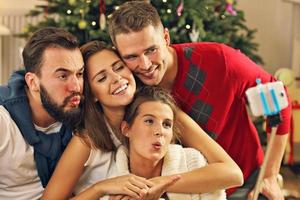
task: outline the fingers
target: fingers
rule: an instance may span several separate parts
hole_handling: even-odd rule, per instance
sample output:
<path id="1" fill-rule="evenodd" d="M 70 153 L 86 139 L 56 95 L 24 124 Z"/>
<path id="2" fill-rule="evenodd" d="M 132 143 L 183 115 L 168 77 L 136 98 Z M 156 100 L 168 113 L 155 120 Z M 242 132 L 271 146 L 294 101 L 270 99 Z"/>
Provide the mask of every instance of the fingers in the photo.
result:
<path id="1" fill-rule="evenodd" d="M 147 194 L 149 189 L 148 184 L 150 185 L 154 185 L 153 184 L 151 181 L 147 180 L 144 178 L 133 175 L 129 175 L 129 176 L 127 184 L 125 184 L 125 189 L 124 187 L 125 192 L 127 195 L 137 199 L 143 199 L 146 195 Z"/>
<path id="2" fill-rule="evenodd" d="M 141 188 L 136 187 L 135 185 L 129 184 L 124 188 L 125 195 L 126 194 L 137 199 L 143 198 L 147 193 L 148 191 L 148 187 L 147 189 Z"/>
<path id="3" fill-rule="evenodd" d="M 261 186 L 259 192 L 261 194 L 267 198 L 267 199 L 272 200 L 284 200 L 284 197 L 282 192 L 277 182 L 272 180 L 272 179 L 265 178 L 262 182 L 260 186 Z M 254 196 L 254 190 L 252 190 L 248 195 L 247 200 L 253 200 Z"/>
<path id="4" fill-rule="evenodd" d="M 167 187 L 168 187 L 176 183 L 181 177 L 180 175 L 175 175 L 173 176 L 169 179 L 165 185 Z"/>
<path id="5" fill-rule="evenodd" d="M 155 186 L 153 185 L 155 184 L 151 181 L 143 177 L 141 177 L 131 174 L 130 176 L 136 180 L 138 181 L 136 182 L 142 183 L 148 186 L 149 187 Z M 142 186 L 141 187 L 142 189 Z"/>

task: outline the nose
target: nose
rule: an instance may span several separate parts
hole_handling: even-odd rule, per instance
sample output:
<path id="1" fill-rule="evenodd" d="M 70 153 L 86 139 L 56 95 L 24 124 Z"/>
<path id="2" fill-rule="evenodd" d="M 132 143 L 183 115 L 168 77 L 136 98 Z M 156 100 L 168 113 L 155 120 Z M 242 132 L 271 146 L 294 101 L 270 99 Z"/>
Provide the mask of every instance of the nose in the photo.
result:
<path id="1" fill-rule="evenodd" d="M 163 134 L 163 127 L 161 125 L 157 125 L 154 129 L 154 133 L 153 131 L 154 136 L 162 136 Z"/>
<path id="2" fill-rule="evenodd" d="M 82 79 L 75 76 L 74 75 L 71 79 L 70 83 L 69 84 L 69 90 L 72 92 L 77 92 L 75 93 L 81 92 L 82 84 L 83 86 L 83 81 Z"/>
<path id="3" fill-rule="evenodd" d="M 114 73 L 113 71 L 112 76 L 112 80 L 114 84 L 119 82 L 122 78 L 118 73 Z"/>
<path id="4" fill-rule="evenodd" d="M 144 70 L 147 70 L 151 67 L 152 63 L 150 59 L 149 60 L 148 56 L 144 55 L 141 55 L 140 60 L 140 62 L 139 67 Z"/>

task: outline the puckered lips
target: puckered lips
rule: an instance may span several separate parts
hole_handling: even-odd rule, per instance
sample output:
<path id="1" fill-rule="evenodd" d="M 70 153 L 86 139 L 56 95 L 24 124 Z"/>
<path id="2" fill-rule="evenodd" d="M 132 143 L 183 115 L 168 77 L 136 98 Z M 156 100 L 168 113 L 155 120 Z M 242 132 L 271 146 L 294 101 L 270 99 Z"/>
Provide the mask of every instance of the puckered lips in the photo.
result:
<path id="1" fill-rule="evenodd" d="M 161 150 L 161 149 L 163 145 L 164 144 L 160 141 L 157 141 L 153 143 L 152 142 L 152 146 L 154 150 Z"/>
<path id="2" fill-rule="evenodd" d="M 81 99 L 79 95 L 75 96 L 70 99 L 70 102 L 73 107 L 77 107 L 80 103 L 80 99 Z"/>
<path id="3" fill-rule="evenodd" d="M 112 95 L 123 95 L 126 91 L 129 85 L 128 81 L 126 80 L 123 81 L 119 83 L 121 84 L 119 84 L 115 87 L 112 89 Z"/>

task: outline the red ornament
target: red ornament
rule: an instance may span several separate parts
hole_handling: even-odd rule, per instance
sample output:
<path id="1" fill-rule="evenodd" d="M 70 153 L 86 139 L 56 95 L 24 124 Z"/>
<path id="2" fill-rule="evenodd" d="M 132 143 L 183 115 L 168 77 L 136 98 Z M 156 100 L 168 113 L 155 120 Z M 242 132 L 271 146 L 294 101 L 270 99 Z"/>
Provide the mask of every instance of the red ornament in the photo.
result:
<path id="1" fill-rule="evenodd" d="M 104 2 L 104 0 L 100 0 L 99 3 L 99 11 L 100 15 L 101 13 L 105 14 L 106 10 L 105 0 Z"/>
<path id="2" fill-rule="evenodd" d="M 99 3 L 99 26 L 101 30 L 104 30 L 106 25 L 106 16 L 105 18 L 106 6 L 104 0 L 100 0 Z"/>
<path id="3" fill-rule="evenodd" d="M 176 10 L 177 11 L 177 15 L 180 16 L 182 15 L 183 7 L 184 9 L 184 4 L 183 0 L 181 0 Z"/>

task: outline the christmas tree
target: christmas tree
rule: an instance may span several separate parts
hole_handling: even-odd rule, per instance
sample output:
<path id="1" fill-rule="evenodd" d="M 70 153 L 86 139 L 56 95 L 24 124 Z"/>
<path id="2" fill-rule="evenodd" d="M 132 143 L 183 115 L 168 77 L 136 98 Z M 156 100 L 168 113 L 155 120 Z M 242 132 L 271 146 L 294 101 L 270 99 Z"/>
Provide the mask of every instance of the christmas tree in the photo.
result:
<path id="1" fill-rule="evenodd" d="M 250 29 L 246 26 L 243 11 L 236 9 L 236 1 L 232 0 L 151 0 L 151 4 L 156 7 L 161 17 L 164 26 L 168 28 L 171 35 L 172 43 L 176 43 L 202 41 L 211 41 L 225 43 L 237 49 L 239 49 L 257 63 L 263 63 L 262 59 L 257 53 L 258 45 L 253 41 L 256 30 Z M 125 1 L 119 0 L 40 0 L 44 3 L 29 12 L 27 16 L 39 16 L 43 15 L 43 19 L 38 24 L 30 24 L 26 26 L 20 36 L 27 37 L 36 30 L 42 27 L 49 26 L 62 27 L 77 36 L 81 44 L 85 43 L 90 40 L 99 39 L 109 42 L 110 41 L 107 28 L 107 20 L 112 12 Z"/>

